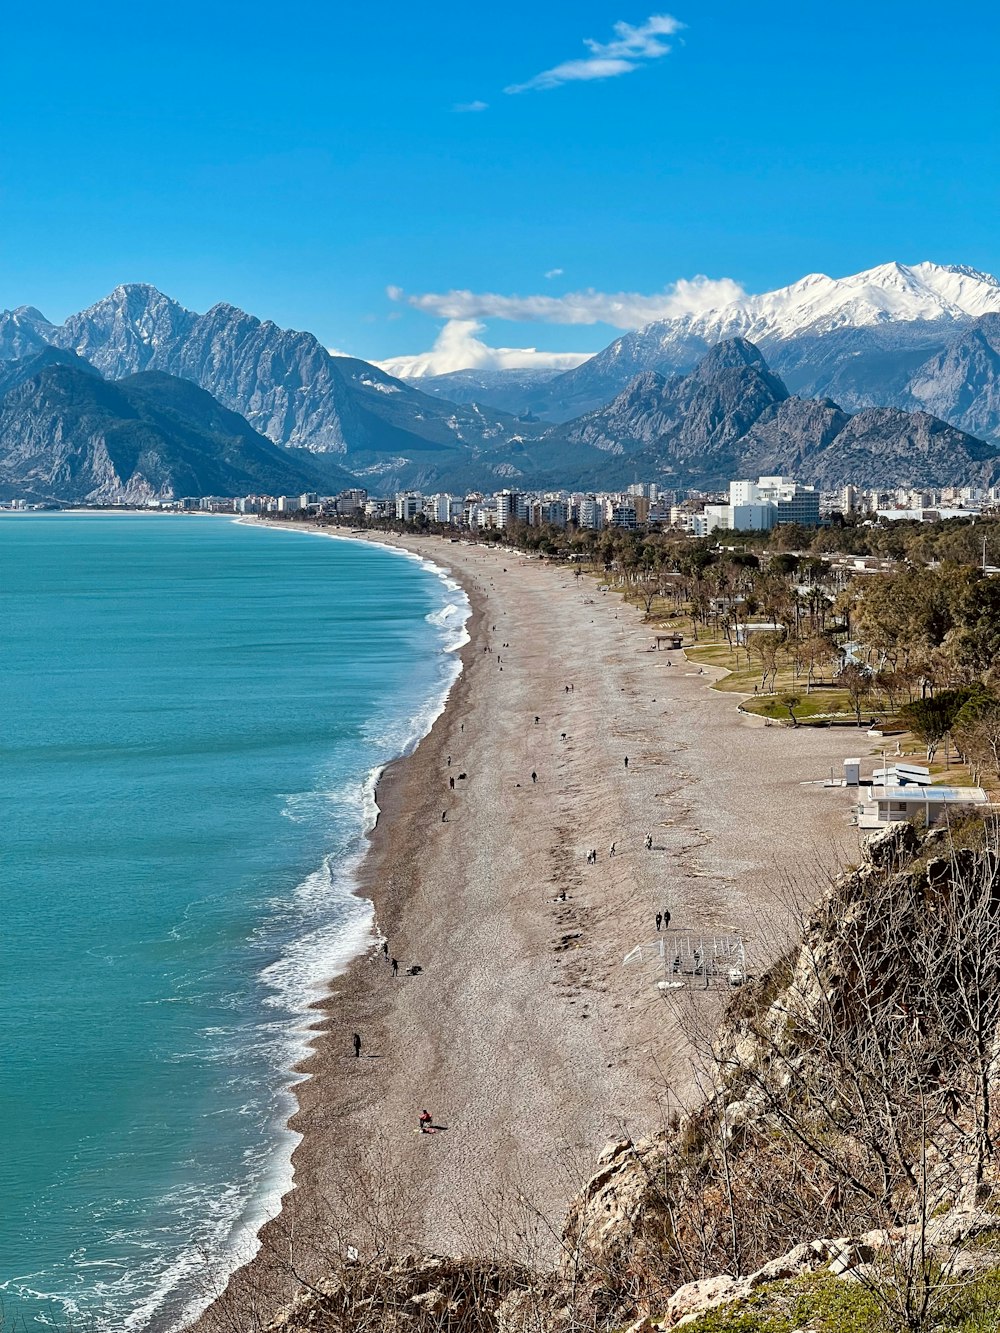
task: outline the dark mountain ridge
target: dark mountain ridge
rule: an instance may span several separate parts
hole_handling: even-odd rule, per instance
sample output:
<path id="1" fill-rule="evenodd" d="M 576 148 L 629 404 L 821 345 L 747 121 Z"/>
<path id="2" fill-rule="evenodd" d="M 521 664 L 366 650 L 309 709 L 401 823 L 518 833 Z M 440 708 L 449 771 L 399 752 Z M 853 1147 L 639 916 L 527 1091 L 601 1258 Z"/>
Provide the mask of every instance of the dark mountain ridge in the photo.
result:
<path id="1" fill-rule="evenodd" d="M 652 370 L 641 373 L 607 406 L 549 431 L 547 441 L 590 445 L 628 458 L 628 470 L 643 469 L 642 476 L 671 478 L 675 485 L 711 489 L 735 477 L 785 473 L 826 490 L 850 483 L 871 487 L 904 484 L 939 486 L 974 481 L 992 485 L 1000 475 L 1000 449 L 959 430 L 927 412 L 888 408 L 867 408 L 852 416 L 832 400 L 792 397 L 782 380 L 771 372 L 759 350 L 744 339 L 732 339 L 715 346 L 689 375 L 665 377 Z"/>
<path id="2" fill-rule="evenodd" d="M 261 437 L 247 422 L 192 383 L 154 371 L 143 371 L 116 382 L 105 380 L 94 367 L 71 353 L 50 347 L 32 356 L 0 367 L 0 498 L 63 503 L 135 503 L 186 496 L 289 492 L 329 487 L 332 478 Z M 353 484 L 353 477 L 341 471 L 339 485 Z"/>
<path id="3" fill-rule="evenodd" d="M 944 418 L 981 423 L 983 436 L 1000 416 L 1000 314 L 951 321 L 911 319 L 777 339 L 771 365 L 751 339 L 729 336 L 709 345 L 705 324 L 670 321 L 624 337 L 575 371 L 523 386 L 531 393 L 561 392 L 566 405 L 626 376 L 611 398 L 559 425 L 517 419 L 473 401 L 462 406 L 422 392 L 363 361 L 331 356 L 311 334 L 284 329 L 223 303 L 197 315 L 148 285 L 131 283 L 57 326 L 26 305 L 0 318 L 0 394 L 47 368 L 71 365 L 125 386 L 137 374 L 156 373 L 198 386 L 213 397 L 181 422 L 153 417 L 150 402 L 102 400 L 103 422 L 137 420 L 168 435 L 171 442 L 134 463 L 142 494 L 187 493 L 197 475 L 209 491 L 333 489 L 358 480 L 376 493 L 402 489 L 496 489 L 507 485 L 607 489 L 649 477 L 680 487 L 713 488 L 736 475 L 784 470 L 821 486 L 917 484 L 938 485 L 993 478 L 996 452 L 974 433 L 948 425 Z M 26 478 L 28 440 L 33 441 L 32 486 L 52 486 L 39 452 L 46 437 L 58 454 L 74 443 L 89 450 L 91 414 L 64 401 L 62 433 L 56 431 L 49 402 L 6 404 L 28 414 L 16 462 L 8 461 L 8 481 Z M 254 442 L 256 463 L 220 452 L 220 440 L 242 438 L 236 422 L 222 423 L 215 410 L 241 414 Z M 130 483 L 110 462 L 92 457 L 94 495 L 128 490 Z M 177 430 L 198 436 L 202 464 L 182 471 Z M 691 362 L 678 370 L 642 363 L 668 355 Z M 233 466 L 223 477 L 206 462 L 213 451 Z M 259 455 L 261 436 L 279 449 L 279 459 Z M 38 425 L 48 412 L 48 436 Z M 948 282 L 965 280 L 949 269 Z M 779 372 L 788 365 L 791 385 Z M 845 391 L 825 392 L 827 382 Z"/>

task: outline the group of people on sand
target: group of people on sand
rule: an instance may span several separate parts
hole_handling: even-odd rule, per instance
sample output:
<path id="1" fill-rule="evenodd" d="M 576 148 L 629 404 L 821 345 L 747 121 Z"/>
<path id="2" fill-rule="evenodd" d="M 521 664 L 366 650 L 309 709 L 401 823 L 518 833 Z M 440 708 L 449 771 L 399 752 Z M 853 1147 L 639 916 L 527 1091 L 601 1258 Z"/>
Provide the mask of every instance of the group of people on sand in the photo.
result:
<path id="1" fill-rule="evenodd" d="M 598 857 L 596 848 L 592 848 L 587 851 L 586 860 L 586 864 L 596 864 Z M 644 846 L 647 851 L 653 850 L 653 838 L 651 833 L 648 833 L 644 840 Z M 617 853 L 617 839 L 610 844 L 609 851 L 609 858 L 615 857 Z"/>

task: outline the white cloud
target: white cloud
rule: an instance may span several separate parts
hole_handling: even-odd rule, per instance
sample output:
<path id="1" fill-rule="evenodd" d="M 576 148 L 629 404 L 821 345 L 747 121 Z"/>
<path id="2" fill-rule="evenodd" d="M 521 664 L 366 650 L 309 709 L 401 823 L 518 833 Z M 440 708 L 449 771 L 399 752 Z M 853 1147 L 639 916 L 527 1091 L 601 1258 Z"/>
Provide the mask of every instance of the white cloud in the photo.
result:
<path id="1" fill-rule="evenodd" d="M 545 352 L 530 348 L 492 348 L 474 335 L 483 332 L 485 326 L 476 320 L 451 319 L 442 328 L 431 350 L 425 353 L 388 359 L 374 363 L 388 373 L 398 377 L 419 377 L 443 374 L 463 369 L 494 370 L 522 368 L 568 370 L 587 360 L 594 353 Z"/>
<path id="2" fill-rule="evenodd" d="M 563 275 L 565 270 L 557 267 L 546 271 L 543 276 L 548 280 L 550 280 Z"/>
<path id="3" fill-rule="evenodd" d="M 541 322 L 572 325 L 584 325 L 602 322 L 621 329 L 637 329 L 651 322 L 720 308 L 744 297 L 746 293 L 739 283 L 729 278 L 715 279 L 699 276 L 689 280 L 683 279 L 654 294 L 630 292 L 607 293 L 588 289 L 557 297 L 539 294 L 523 296 L 455 290 L 442 293 L 408 294 L 398 287 L 387 287 L 389 297 L 436 317 L 452 320 L 471 320 L 495 318 L 521 322 Z"/>
<path id="4" fill-rule="evenodd" d="M 326 350 L 330 356 L 341 358 L 351 358 L 352 354 L 329 346 Z"/>
<path id="5" fill-rule="evenodd" d="M 488 103 L 478 100 L 466 103 L 458 103 L 453 106 L 453 111 L 459 113 L 476 113 L 484 111 L 488 108 Z"/>
<path id="6" fill-rule="evenodd" d="M 643 62 L 662 57 L 670 52 L 671 46 L 662 39 L 685 27 L 669 14 L 651 15 L 643 24 L 636 26 L 621 21 L 614 25 L 614 38 L 610 42 L 600 43 L 592 39 L 583 40 L 591 55 L 561 63 L 532 77 L 523 83 L 510 85 L 503 90 L 508 94 L 519 94 L 527 91 L 552 89 L 568 82 L 608 79 L 632 72 Z"/>

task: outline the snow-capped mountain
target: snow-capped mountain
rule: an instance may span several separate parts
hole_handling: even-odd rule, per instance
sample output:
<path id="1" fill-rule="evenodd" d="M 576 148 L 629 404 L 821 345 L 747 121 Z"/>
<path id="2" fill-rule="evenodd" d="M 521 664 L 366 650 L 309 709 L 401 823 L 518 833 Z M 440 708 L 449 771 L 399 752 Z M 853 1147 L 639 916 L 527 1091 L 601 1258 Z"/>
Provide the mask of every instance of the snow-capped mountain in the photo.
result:
<path id="1" fill-rule="evenodd" d="M 840 280 L 813 273 L 782 289 L 741 299 L 718 310 L 649 325 L 636 336 L 648 339 L 661 329 L 665 337 L 682 325 L 687 333 L 713 342 L 739 336 L 758 343 L 826 333 L 839 328 L 861 328 L 885 323 L 943 320 L 958 322 L 1000 310 L 1000 279 L 967 267 L 925 262 L 910 266 L 891 262 Z"/>
<path id="2" fill-rule="evenodd" d="M 620 337 L 581 366 L 558 377 L 524 407 L 559 421 L 604 404 L 636 374 L 648 369 L 665 373 L 690 370 L 713 344 L 740 336 L 768 350 L 770 363 L 793 383 L 796 377 L 788 374 L 798 361 L 814 362 L 831 339 L 837 348 L 837 361 L 855 362 L 860 352 L 859 372 L 867 376 L 870 357 L 880 357 L 878 374 L 897 374 L 900 368 L 885 362 L 897 351 L 906 351 L 910 369 L 948 344 L 953 334 L 975 320 L 1000 311 L 1000 279 L 963 265 L 889 263 L 839 280 L 815 273 L 776 291 L 742 297 L 719 308 L 655 322 Z M 811 392 L 829 393 L 833 387 L 810 381 L 807 372 L 801 383 Z M 871 405 L 862 397 L 841 404 L 850 408 Z M 796 353 L 805 344 L 805 357 Z"/>

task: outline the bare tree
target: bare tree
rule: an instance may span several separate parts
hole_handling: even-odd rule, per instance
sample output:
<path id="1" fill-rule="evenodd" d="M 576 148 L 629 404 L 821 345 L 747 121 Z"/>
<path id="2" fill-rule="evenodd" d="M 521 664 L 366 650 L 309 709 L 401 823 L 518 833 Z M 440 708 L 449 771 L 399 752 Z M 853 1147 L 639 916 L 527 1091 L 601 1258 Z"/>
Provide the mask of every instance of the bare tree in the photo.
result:
<path id="1" fill-rule="evenodd" d="M 848 662 L 842 669 L 837 678 L 837 684 L 847 692 L 859 729 L 862 724 L 862 705 L 869 699 L 871 690 L 871 676 L 867 670 L 856 663 Z"/>
<path id="2" fill-rule="evenodd" d="M 747 652 L 758 659 L 761 669 L 761 679 L 760 688 L 763 693 L 768 693 L 768 681 L 772 690 L 785 648 L 786 634 L 782 631 L 763 631 L 747 634 Z"/>

